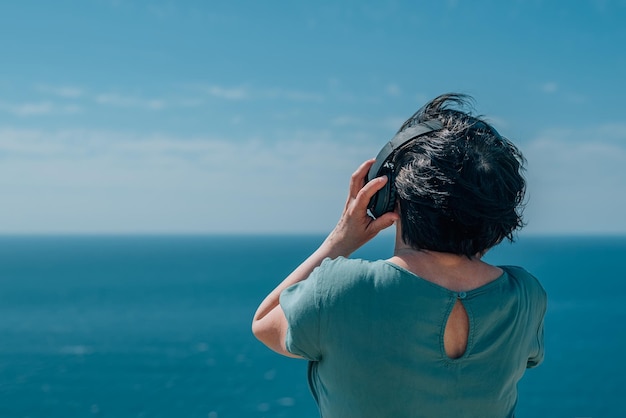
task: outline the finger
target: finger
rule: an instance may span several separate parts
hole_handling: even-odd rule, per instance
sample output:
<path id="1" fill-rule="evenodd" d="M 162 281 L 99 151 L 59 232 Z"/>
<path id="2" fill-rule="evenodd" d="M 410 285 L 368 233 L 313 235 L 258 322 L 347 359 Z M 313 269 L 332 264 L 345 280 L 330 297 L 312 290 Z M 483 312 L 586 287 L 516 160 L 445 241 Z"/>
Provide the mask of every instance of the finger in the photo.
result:
<path id="1" fill-rule="evenodd" d="M 369 203 L 371 198 L 380 190 L 384 187 L 388 180 L 387 176 L 381 176 L 373 179 L 363 186 L 356 196 L 356 200 L 355 205 L 362 208 L 366 209 Z"/>
<path id="2" fill-rule="evenodd" d="M 371 228 L 372 232 L 377 233 L 391 226 L 400 219 L 399 215 L 394 212 L 389 212 L 382 215 L 371 222 L 369 227 Z"/>
<path id="3" fill-rule="evenodd" d="M 370 159 L 361 164 L 356 171 L 352 174 L 350 182 L 350 197 L 355 198 L 358 194 L 360 190 L 364 187 L 366 178 L 370 168 L 374 163 L 376 159 Z"/>

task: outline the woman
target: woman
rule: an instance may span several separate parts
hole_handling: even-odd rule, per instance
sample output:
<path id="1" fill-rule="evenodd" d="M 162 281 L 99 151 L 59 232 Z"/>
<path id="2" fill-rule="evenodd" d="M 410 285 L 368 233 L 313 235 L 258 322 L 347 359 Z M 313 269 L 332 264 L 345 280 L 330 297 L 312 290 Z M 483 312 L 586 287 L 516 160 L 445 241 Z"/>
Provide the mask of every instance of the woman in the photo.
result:
<path id="1" fill-rule="evenodd" d="M 522 173 L 524 159 L 518 149 L 484 121 L 467 111 L 468 97 L 455 94 L 439 96 L 409 118 L 375 160 L 364 162 L 351 177 L 348 199 L 341 220 L 319 248 L 264 299 L 253 318 L 252 330 L 257 338 L 281 355 L 309 359 L 309 384 L 323 417 L 513 417 L 517 400 L 517 383 L 527 368 L 536 366 L 543 360 L 543 320 L 546 308 L 546 295 L 538 281 L 521 267 L 489 265 L 480 258 L 492 247 L 505 239 L 513 240 L 513 232 L 522 227 L 521 210 L 525 189 Z M 396 223 L 395 255 L 386 260 L 369 261 L 346 258 L 381 231 Z"/>

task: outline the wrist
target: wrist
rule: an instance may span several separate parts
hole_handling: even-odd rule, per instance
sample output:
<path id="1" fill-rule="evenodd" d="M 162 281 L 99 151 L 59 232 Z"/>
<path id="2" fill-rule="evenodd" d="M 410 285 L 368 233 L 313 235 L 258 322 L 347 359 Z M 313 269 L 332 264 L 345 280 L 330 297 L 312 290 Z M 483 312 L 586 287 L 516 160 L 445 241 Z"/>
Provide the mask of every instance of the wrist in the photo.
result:
<path id="1" fill-rule="evenodd" d="M 325 240 L 320 247 L 320 251 L 326 259 L 326 257 L 333 259 L 341 256 L 348 257 L 358 248 L 353 245 L 344 237 L 339 236 L 334 230 Z"/>

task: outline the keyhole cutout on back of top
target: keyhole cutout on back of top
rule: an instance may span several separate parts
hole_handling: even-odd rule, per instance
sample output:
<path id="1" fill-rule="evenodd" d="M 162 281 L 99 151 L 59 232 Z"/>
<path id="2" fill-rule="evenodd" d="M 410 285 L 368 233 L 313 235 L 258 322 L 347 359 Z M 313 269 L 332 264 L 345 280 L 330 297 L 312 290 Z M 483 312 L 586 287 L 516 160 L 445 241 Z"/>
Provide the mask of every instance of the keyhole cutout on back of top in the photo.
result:
<path id="1" fill-rule="evenodd" d="M 466 310 L 461 301 L 457 299 L 447 320 L 444 332 L 444 347 L 446 355 L 452 359 L 456 359 L 462 357 L 467 349 L 467 345 L 469 332 L 469 319 Z"/>

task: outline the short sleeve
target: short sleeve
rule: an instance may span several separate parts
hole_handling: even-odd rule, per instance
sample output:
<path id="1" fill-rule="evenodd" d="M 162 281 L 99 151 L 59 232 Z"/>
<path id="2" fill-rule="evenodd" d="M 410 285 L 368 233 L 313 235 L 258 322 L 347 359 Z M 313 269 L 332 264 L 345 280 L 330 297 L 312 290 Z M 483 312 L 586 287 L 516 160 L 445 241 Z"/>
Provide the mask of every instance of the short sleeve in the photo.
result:
<path id="1" fill-rule="evenodd" d="M 539 325 L 536 332 L 536 337 L 534 341 L 533 350 L 527 362 L 527 368 L 533 368 L 539 365 L 543 362 L 544 356 L 544 322 L 545 314 L 547 307 L 547 298 L 545 292 L 541 288 L 540 297 L 541 302 L 539 312 Z"/>
<path id="2" fill-rule="evenodd" d="M 319 306 L 318 299 L 316 292 L 317 289 L 315 276 L 316 270 L 309 278 L 293 285 L 283 291 L 280 296 L 280 304 L 287 320 L 288 326 L 285 343 L 286 349 L 290 352 L 312 361 L 319 361 L 321 357 L 319 336 L 320 324 Z"/>
<path id="3" fill-rule="evenodd" d="M 539 365 L 543 362 L 544 356 L 544 324 L 542 320 L 538 331 L 535 344 L 535 349 L 533 355 L 530 356 L 527 362 L 527 368 L 533 368 Z"/>

